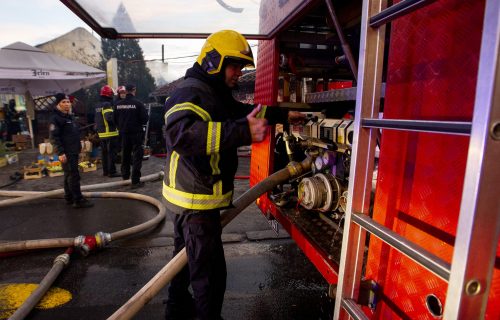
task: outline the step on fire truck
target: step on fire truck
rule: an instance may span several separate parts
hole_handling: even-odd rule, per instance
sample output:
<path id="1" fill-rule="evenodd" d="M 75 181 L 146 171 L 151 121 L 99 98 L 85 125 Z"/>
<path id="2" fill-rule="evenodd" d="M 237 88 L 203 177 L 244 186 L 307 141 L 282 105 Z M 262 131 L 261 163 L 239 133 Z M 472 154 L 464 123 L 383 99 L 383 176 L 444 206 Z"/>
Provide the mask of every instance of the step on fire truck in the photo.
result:
<path id="1" fill-rule="evenodd" d="M 236 29 L 251 39 L 259 39 L 254 103 L 291 107 L 306 113 L 308 121 L 302 126 L 276 127 L 264 142 L 252 146 L 250 184 L 254 185 L 291 161 L 299 161 L 308 155 L 314 159 L 311 172 L 260 197 L 256 203 L 274 228 L 284 227 L 330 285 L 329 295 L 334 302 L 333 319 L 500 319 L 500 195 L 497 188 L 500 178 L 500 73 L 499 63 L 500 0 L 409 0 L 397 1 L 375 0 L 261 0 L 248 2 L 258 7 L 258 35 Z M 167 33 L 135 32 L 122 25 L 112 29 L 102 21 L 104 14 L 95 19 L 85 10 L 92 2 L 63 0 L 65 4 L 102 36 L 114 38 L 191 37 L 203 38 L 206 34 L 180 31 Z M 231 14 L 244 18 L 244 9 L 218 0 L 218 4 Z M 189 24 L 175 24 L 178 29 Z"/>

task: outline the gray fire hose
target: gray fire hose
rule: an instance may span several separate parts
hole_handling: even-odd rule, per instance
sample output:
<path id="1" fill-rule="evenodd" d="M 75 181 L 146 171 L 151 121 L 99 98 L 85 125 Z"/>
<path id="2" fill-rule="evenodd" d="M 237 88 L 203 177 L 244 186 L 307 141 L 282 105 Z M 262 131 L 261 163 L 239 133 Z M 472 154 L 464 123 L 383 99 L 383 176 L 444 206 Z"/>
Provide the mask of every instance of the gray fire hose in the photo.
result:
<path id="1" fill-rule="evenodd" d="M 109 234 L 110 233 L 99 232 L 92 236 L 79 236 L 74 238 L 45 239 L 20 241 L 0 243 L 0 253 L 35 249 L 65 247 L 70 247 L 64 254 L 58 256 L 55 260 L 51 269 L 31 295 L 24 302 L 9 319 L 12 320 L 21 320 L 26 317 L 42 298 L 52 285 L 64 268 L 69 264 L 70 258 L 70 254 L 74 247 L 80 250 L 84 255 L 89 253 L 90 250 L 103 247 L 113 240 L 120 239 L 149 229 L 155 226 L 165 218 L 166 212 L 165 207 L 158 200 L 148 196 L 134 193 L 118 192 L 84 192 L 83 195 L 87 197 L 116 198 L 123 198 L 134 199 L 147 202 L 157 207 L 159 211 L 155 217 L 141 224 Z M 48 197 L 61 196 L 64 192 L 63 188 L 46 192 L 18 191 L 0 191 L 1 196 L 19 197 L 19 198 L 0 201 L 0 206 L 5 206 L 5 203 L 12 204 Z M 82 186 L 82 190 L 105 188 L 130 184 L 130 180 L 107 183 Z M 163 176 L 162 172 L 142 177 L 141 181 L 148 181 L 155 180 Z"/>
<path id="2" fill-rule="evenodd" d="M 131 319 L 135 315 L 164 287 L 170 282 L 173 278 L 187 263 L 187 258 L 186 249 L 184 248 L 163 267 L 154 277 L 120 308 L 112 315 L 107 320 L 121 319 Z M 253 187 L 233 202 L 234 207 L 225 211 L 221 214 L 221 224 L 223 228 L 225 226 L 249 205 L 255 201 L 258 197 L 266 192 L 271 190 L 276 186 L 287 181 L 291 178 L 297 177 L 311 169 L 311 160 L 308 158 L 300 163 L 293 162 L 288 164 L 286 168 L 276 172 Z"/>
<path id="3" fill-rule="evenodd" d="M 152 228 L 165 218 L 166 212 L 165 208 L 160 201 L 148 196 L 140 194 L 123 192 L 84 192 L 83 195 L 87 197 L 98 198 L 122 198 L 133 199 L 147 202 L 157 207 L 159 211 L 155 217 L 141 224 L 122 230 L 111 233 L 98 232 L 95 236 L 100 238 L 100 243 L 99 247 L 103 247 L 112 241 L 120 239 Z M 66 248 L 72 246 L 85 250 L 85 245 L 83 236 L 79 236 L 75 238 L 61 238 L 47 239 L 25 240 L 0 243 L 0 253 L 38 249 L 55 248 Z M 27 192 L 19 191 L 14 191 L 10 194 L 24 194 Z M 37 191 L 35 195 L 41 195 L 47 193 Z M 32 191 L 27 193 L 33 194 Z"/>
<path id="4" fill-rule="evenodd" d="M 42 299 L 45 294 L 50 288 L 59 275 L 65 267 L 69 264 L 72 248 L 65 251 L 65 253 L 58 256 L 56 258 L 51 269 L 30 296 L 23 303 L 8 320 L 21 320 L 25 318 L 38 303 Z"/>
<path id="5" fill-rule="evenodd" d="M 32 201 L 38 199 L 54 197 L 64 194 L 64 189 L 60 188 L 62 189 L 58 189 L 45 192 L 37 192 L 23 191 L 22 195 L 19 191 L 14 191 L 0 190 L 0 196 L 9 196 L 7 197 L 17 196 L 18 198 L 4 200 L 0 201 L 0 207 L 3 207 L 11 205 L 28 201 Z M 81 188 L 82 191 L 88 190 L 103 189 L 127 185 L 131 184 L 131 180 L 121 180 L 107 183 L 103 183 L 83 186 Z M 143 177 L 139 180 L 143 182 L 148 181 L 152 181 L 160 179 L 163 177 L 163 171 L 158 173 L 152 174 Z"/>

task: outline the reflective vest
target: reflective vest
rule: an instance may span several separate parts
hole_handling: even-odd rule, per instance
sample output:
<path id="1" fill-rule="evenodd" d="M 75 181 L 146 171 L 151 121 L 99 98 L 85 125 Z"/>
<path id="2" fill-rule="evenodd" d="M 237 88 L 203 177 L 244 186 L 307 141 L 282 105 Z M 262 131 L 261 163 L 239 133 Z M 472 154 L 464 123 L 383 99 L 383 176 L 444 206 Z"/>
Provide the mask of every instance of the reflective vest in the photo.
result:
<path id="1" fill-rule="evenodd" d="M 218 77 L 208 76 L 196 62 L 186 73 L 186 77 L 165 102 L 165 134 L 167 154 L 167 161 L 162 194 L 169 211 L 179 214 L 187 212 L 218 209 L 231 206 L 235 175 L 238 164 L 237 148 L 252 144 L 251 134 L 246 117 L 256 106 L 239 102 L 233 98 L 231 90 Z M 270 123 L 283 122 L 288 114 L 279 108 L 263 108 L 257 117 L 265 117 Z"/>
<path id="2" fill-rule="evenodd" d="M 98 134 L 99 138 L 106 138 L 115 137 L 119 135 L 119 133 L 113 119 L 113 108 L 110 102 L 105 101 L 98 104 L 95 109 L 95 116 L 96 130 Z"/>
<path id="3" fill-rule="evenodd" d="M 163 185 L 163 196 L 170 211 L 181 214 L 187 210 L 209 210 L 227 207 L 231 205 L 233 193 L 233 182 L 237 167 L 237 147 L 251 144 L 251 137 L 246 116 L 253 106 L 242 104 L 234 100 L 225 101 L 226 109 L 220 107 L 224 102 L 210 86 L 195 78 L 187 78 L 170 97 L 166 102 L 165 124 L 166 128 L 167 154 L 167 161 L 166 172 Z M 231 109 L 235 112 L 226 112 Z"/>

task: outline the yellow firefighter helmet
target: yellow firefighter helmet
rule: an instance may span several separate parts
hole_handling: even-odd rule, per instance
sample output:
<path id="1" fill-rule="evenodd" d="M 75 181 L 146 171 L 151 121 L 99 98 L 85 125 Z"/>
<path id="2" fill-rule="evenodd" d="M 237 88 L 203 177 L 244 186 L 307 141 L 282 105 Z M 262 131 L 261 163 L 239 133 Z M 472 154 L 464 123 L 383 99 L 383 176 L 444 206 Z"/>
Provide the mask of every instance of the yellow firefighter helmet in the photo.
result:
<path id="1" fill-rule="evenodd" d="M 220 72 L 224 61 L 228 59 L 241 63 L 244 66 L 255 66 L 251 49 L 246 39 L 238 32 L 231 30 L 222 30 L 212 34 L 207 38 L 197 59 L 197 63 L 209 74 L 216 74 Z"/>

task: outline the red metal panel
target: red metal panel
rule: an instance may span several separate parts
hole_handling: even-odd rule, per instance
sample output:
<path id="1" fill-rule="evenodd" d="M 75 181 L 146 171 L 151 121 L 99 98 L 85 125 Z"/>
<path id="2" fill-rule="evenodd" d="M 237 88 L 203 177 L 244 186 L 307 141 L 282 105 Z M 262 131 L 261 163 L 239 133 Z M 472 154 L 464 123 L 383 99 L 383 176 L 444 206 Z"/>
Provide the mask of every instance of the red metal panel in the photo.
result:
<path id="1" fill-rule="evenodd" d="M 324 251 L 320 249 L 298 228 L 286 217 L 282 215 L 278 209 L 273 204 L 269 202 L 266 212 L 270 212 L 287 231 L 298 246 L 306 256 L 315 266 L 329 284 L 336 284 L 338 281 L 338 267 L 328 256 Z"/>
<path id="2" fill-rule="evenodd" d="M 278 43 L 276 38 L 271 40 L 259 41 L 258 62 L 258 66 L 256 74 L 254 103 L 259 103 L 271 105 L 276 103 L 278 88 Z M 271 133 L 260 143 L 256 143 L 252 144 L 252 152 L 250 166 L 250 186 L 253 186 L 264 179 L 268 177 L 271 171 L 273 158 L 271 152 L 274 148 L 274 139 L 271 139 Z M 258 199 L 257 203 L 261 210 L 266 213 L 269 202 L 267 195 L 263 195 Z"/>
<path id="3" fill-rule="evenodd" d="M 392 23 L 384 118 L 448 120 L 471 121 L 474 99 L 484 7 L 484 0 L 442 0 L 432 4 Z M 382 140 L 373 219 L 381 223 L 447 261 L 451 262 L 461 198 L 469 138 L 463 137 L 424 133 L 408 133 L 384 130 Z M 426 296 L 433 293 L 445 304 L 447 284 L 409 259 L 372 237 L 370 243 L 366 272 L 366 276 L 378 282 L 382 289 L 382 300 L 377 308 L 375 316 L 379 319 L 433 319 L 425 304 Z M 489 299 L 496 299 L 496 304 L 488 303 L 487 319 L 499 319 L 500 273 L 497 263 Z"/>
<path id="4" fill-rule="evenodd" d="M 337 283 L 338 266 L 328 259 L 324 252 L 318 249 L 302 231 L 295 226 L 284 216 L 279 211 L 268 198 L 266 194 L 258 199 L 257 204 L 264 214 L 272 214 L 290 235 L 308 258 L 316 267 L 329 284 Z M 255 103 L 260 103 L 270 105 L 276 104 L 278 88 L 278 52 L 277 39 L 267 41 L 259 41 L 259 55 L 257 72 L 256 76 Z M 272 130 L 263 142 L 252 145 L 252 154 L 250 168 L 250 185 L 252 186 L 269 176 L 272 171 L 273 163 L 274 138 L 273 140 L 274 133 Z"/>
<path id="5" fill-rule="evenodd" d="M 259 103 L 267 105 L 275 105 L 276 103 L 278 88 L 278 50 L 277 39 L 271 40 L 259 41 L 258 62 L 258 67 L 256 72 L 255 91 L 255 95 L 254 99 L 255 103 Z M 252 144 L 252 154 L 250 166 L 250 185 L 252 186 L 267 177 L 271 171 L 273 158 L 271 152 L 274 148 L 274 139 L 271 139 L 270 133 L 263 142 Z"/>
<path id="6" fill-rule="evenodd" d="M 318 0 L 289 0 L 285 1 L 267 0 L 263 0 L 259 9 L 260 22 L 259 33 L 268 35 L 272 35 L 279 30 L 282 30 L 295 19 L 301 16 L 296 13 L 302 11 Z"/>

